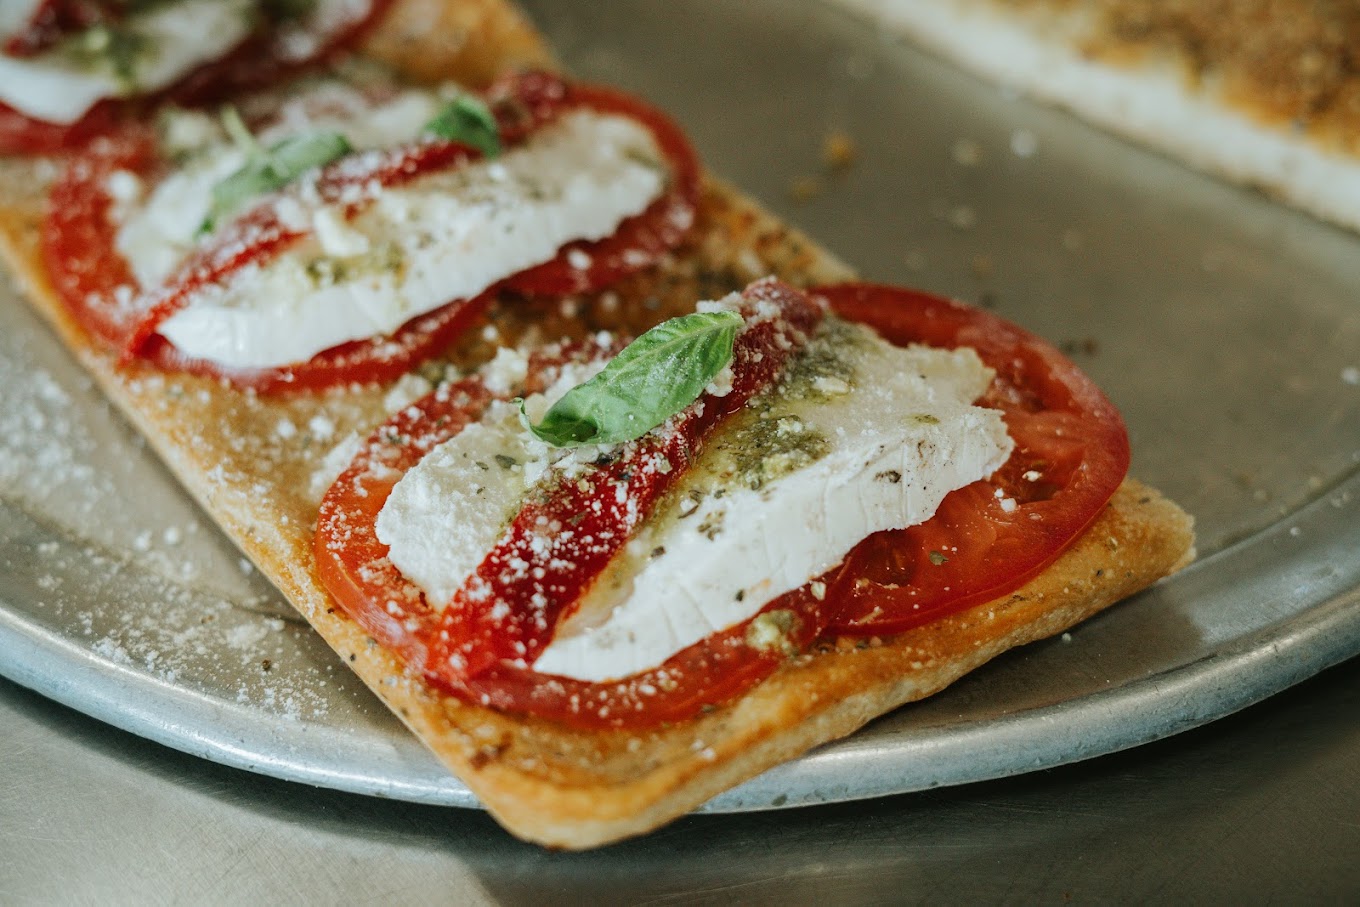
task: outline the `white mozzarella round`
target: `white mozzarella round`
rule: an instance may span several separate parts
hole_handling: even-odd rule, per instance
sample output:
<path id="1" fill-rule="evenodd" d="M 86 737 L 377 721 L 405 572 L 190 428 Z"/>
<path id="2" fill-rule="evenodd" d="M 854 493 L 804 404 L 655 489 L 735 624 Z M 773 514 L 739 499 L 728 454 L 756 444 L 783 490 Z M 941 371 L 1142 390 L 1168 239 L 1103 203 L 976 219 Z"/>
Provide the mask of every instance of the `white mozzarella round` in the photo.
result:
<path id="1" fill-rule="evenodd" d="M 311 228 L 309 235 L 271 263 L 242 270 L 225 285 L 199 295 L 162 324 L 159 331 L 181 352 L 229 367 L 258 368 L 298 362 L 346 341 L 389 334 L 411 319 L 453 300 L 473 297 L 507 277 L 553 258 L 565 243 L 611 236 L 623 220 L 644 210 L 664 189 L 666 176 L 651 132 L 630 118 L 577 110 L 536 132 L 528 141 L 496 158 L 425 176 L 404 186 L 381 191 L 360 214 L 348 222 L 331 207 L 285 196 Z"/>
<path id="2" fill-rule="evenodd" d="M 536 671 L 596 682 L 628 676 L 657 666 L 682 649 L 752 617 L 774 598 L 800 587 L 837 564 L 859 541 L 878 531 L 904 528 L 930 519 L 947 493 L 993 473 L 1013 449 L 999 412 L 970 405 L 989 383 L 990 373 L 970 350 L 948 352 L 921 347 L 901 350 L 880 341 L 860 351 L 848 392 L 782 405 L 772 417 L 796 436 L 824 438 L 826 449 L 814 462 L 760 483 L 720 483 L 728 466 L 702 461 L 682 481 L 672 512 L 660 514 L 633 542 L 618 569 L 606 575 L 533 664 Z"/>
<path id="3" fill-rule="evenodd" d="M 124 72 L 96 54 L 74 54 L 70 43 L 90 40 L 95 33 L 77 34 L 61 45 L 32 57 L 0 56 L 0 101 L 28 116 L 46 122 L 65 125 L 77 121 L 100 100 L 154 92 L 173 84 L 193 69 L 218 58 L 239 44 L 251 31 L 253 0 L 183 0 L 137 14 L 121 27 L 139 39 L 143 49 L 132 55 Z"/>
<path id="4" fill-rule="evenodd" d="M 377 519 L 375 529 L 378 539 L 390 547 L 389 558 L 405 576 L 422 588 L 431 607 L 443 609 L 461 588 L 516 515 L 528 491 L 551 469 L 579 468 L 598 455 L 595 447 L 566 450 L 551 448 L 522 428 L 518 407 L 508 401 L 494 402 L 480 420 L 432 450 L 396 483 Z M 605 363 L 568 366 L 548 389 L 525 399 L 526 414 L 536 422 L 569 389 L 593 377 Z M 525 378 L 527 363 L 523 356 L 504 348 L 483 372 L 483 379 L 493 392 L 508 393 Z"/>
<path id="5" fill-rule="evenodd" d="M 946 493 L 989 475 L 1007 459 L 1013 446 L 998 412 L 972 405 L 992 376 L 973 352 L 893 347 L 863 328 L 841 326 L 814 339 L 815 369 L 744 410 L 710 438 L 702 456 L 595 585 L 532 666 L 539 672 L 595 682 L 625 677 L 657 666 L 683 648 L 748 619 L 777 596 L 803 585 L 839 562 L 856 543 L 876 531 L 912 526 L 931 517 Z M 493 415 L 463 441 L 464 431 L 405 474 L 379 517 L 380 536 L 398 570 L 423 588 L 433 606 L 442 608 L 499 538 L 539 476 L 560 481 L 563 454 L 525 453 L 530 436 L 511 418 L 493 409 Z M 499 454 L 501 464 L 517 459 L 548 464 L 522 473 L 494 469 Z M 495 490 L 471 491 L 490 480 L 499 483 Z"/>
<path id="6" fill-rule="evenodd" d="M 4 0 L 0 5 L 0 40 L 4 40 L 21 33 L 31 24 L 34 16 L 45 0 Z"/>

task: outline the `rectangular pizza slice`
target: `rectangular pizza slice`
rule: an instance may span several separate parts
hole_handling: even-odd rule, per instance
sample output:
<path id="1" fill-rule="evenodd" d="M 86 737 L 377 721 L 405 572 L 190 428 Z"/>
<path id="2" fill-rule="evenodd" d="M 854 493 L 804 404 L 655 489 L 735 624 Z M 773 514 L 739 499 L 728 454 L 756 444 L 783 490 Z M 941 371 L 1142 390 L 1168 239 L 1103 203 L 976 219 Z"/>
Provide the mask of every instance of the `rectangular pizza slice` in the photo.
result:
<path id="1" fill-rule="evenodd" d="M 133 116 L 61 157 L 12 156 L 0 162 L 0 248 L 31 302 L 206 510 L 346 662 L 515 835 L 556 847 L 587 848 L 653 829 L 728 787 L 944 686 L 1008 648 L 1057 633 L 1178 569 L 1194 555 L 1190 517 L 1125 474 L 1128 437 L 1110 403 L 1052 347 L 995 317 L 926 294 L 854 282 L 844 265 L 699 168 L 678 128 L 644 101 L 553 75 L 551 57 L 516 11 L 494 0 L 395 0 L 357 45 L 360 55 L 203 109 L 176 105 Z"/>

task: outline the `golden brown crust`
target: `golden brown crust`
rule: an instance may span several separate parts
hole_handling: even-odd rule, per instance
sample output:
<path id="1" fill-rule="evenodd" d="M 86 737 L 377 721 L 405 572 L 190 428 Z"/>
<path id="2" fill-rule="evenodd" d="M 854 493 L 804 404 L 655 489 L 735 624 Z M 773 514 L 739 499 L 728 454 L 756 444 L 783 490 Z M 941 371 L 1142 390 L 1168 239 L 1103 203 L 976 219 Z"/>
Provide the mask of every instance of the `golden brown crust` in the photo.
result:
<path id="1" fill-rule="evenodd" d="M 1175 505 L 1131 479 L 1124 484 L 1090 530 L 1050 568 L 1010 596 L 884 641 L 830 643 L 790 661 L 774 676 L 737 701 L 687 724 L 644 733 L 571 731 L 545 721 L 519 718 L 432 697 L 400 680 L 386 694 L 406 719 L 512 831 L 531 840 L 560 847 L 588 847 L 646 830 L 686 812 L 718 792 L 828 740 L 844 736 L 897 705 L 927 697 L 1007 649 L 1060 632 L 1187 563 L 1193 552 L 1191 520 Z"/>
<path id="2" fill-rule="evenodd" d="M 310 550 L 317 503 L 307 490 L 333 440 L 352 431 L 365 432 L 386 417 L 383 386 L 284 399 L 263 399 L 190 376 L 160 374 L 143 367 L 119 368 L 108 354 L 95 349 L 67 316 L 44 276 L 37 245 L 45 164 L 0 163 L 0 248 L 32 301 L 190 491 L 357 673 L 470 787 L 509 829 L 527 839 L 562 847 L 590 847 L 651 829 L 768 767 L 845 733 L 900 703 L 927 696 L 1007 648 L 1059 631 L 1177 568 L 1191 555 L 1190 521 L 1177 507 L 1134 482 L 1126 483 L 1092 529 L 1052 567 L 1015 595 L 871 647 L 831 647 L 796 659 L 746 696 L 693 722 L 644 733 L 575 731 L 541 720 L 501 714 L 445 697 L 402 672 L 400 665 L 335 608 L 317 579 Z M 659 272 L 629 279 L 606 294 L 582 299 L 568 318 L 558 305 L 505 300 L 489 316 L 499 339 L 510 342 L 532 329 L 546 337 L 607 326 L 632 332 L 771 271 L 800 285 L 847 278 L 845 267 L 720 183 L 706 182 L 696 237 Z M 514 33 L 503 48 L 485 41 L 477 61 L 453 55 L 484 75 L 486 60 L 523 59 L 522 35 Z M 450 358 L 462 368 L 486 360 L 494 349 L 478 330 Z M 335 437 L 277 431 L 282 420 L 304 427 L 323 414 Z"/>
<path id="3" fill-rule="evenodd" d="M 514 5 L 503 0 L 460 0 L 456 4 L 441 0 L 395 0 L 374 29 L 365 36 L 362 49 L 365 54 L 383 62 L 416 81 L 435 82 L 457 72 L 459 81 L 472 86 L 484 86 L 505 70 L 525 67 L 556 68 L 550 51 L 521 12 Z"/>
<path id="4" fill-rule="evenodd" d="M 1322 0 L 1011 0 L 1012 5 L 1082 15 L 1093 23 L 1084 46 L 1089 55 L 1114 62 L 1153 55 L 1174 57 L 1195 81 L 1215 81 L 1227 102 L 1262 122 L 1274 125 L 1298 125 L 1353 152 L 1360 151 L 1360 5 Z"/>

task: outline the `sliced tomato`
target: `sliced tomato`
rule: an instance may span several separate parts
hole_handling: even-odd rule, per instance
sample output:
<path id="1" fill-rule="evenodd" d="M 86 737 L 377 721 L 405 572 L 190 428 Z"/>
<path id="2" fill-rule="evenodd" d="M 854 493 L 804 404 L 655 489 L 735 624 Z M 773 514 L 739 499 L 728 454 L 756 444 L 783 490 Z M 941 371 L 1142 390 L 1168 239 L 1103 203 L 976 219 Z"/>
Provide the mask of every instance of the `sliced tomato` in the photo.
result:
<path id="1" fill-rule="evenodd" d="M 94 141 L 65 171 L 50 190 L 48 213 L 42 229 L 42 255 L 55 291 L 86 331 L 108 348 L 122 347 L 141 314 L 136 303 L 137 281 L 115 247 L 110 226 L 112 201 L 106 187 L 110 176 L 119 171 L 146 173 L 154 166 L 157 158 L 155 136 L 145 128 L 126 128 L 114 136 Z"/>
<path id="2" fill-rule="evenodd" d="M 696 222 L 700 175 L 697 159 L 683 130 L 662 113 L 631 96 L 601 86 L 571 85 L 565 103 L 629 117 L 643 123 L 653 134 L 672 171 L 668 189 L 639 214 L 625 220 L 610 238 L 567 244 L 554 259 L 517 275 L 507 283 L 512 289 L 534 296 L 561 296 L 589 292 L 612 283 L 626 275 L 656 264 L 664 254 L 680 244 Z"/>
<path id="3" fill-rule="evenodd" d="M 473 299 L 447 305 L 413 319 L 392 335 L 353 341 L 325 350 L 306 362 L 276 368 L 227 370 L 217 363 L 187 357 L 158 334 L 148 341 L 144 357 L 166 371 L 178 371 L 226 380 L 234 386 L 268 394 L 290 391 L 316 391 L 335 386 L 339 375 L 347 385 L 392 381 L 409 372 L 412 366 L 449 347 L 485 312 L 493 299 L 489 294 L 484 294 Z"/>
<path id="4" fill-rule="evenodd" d="M 1126 476 L 1130 455 L 1127 433 L 1119 412 L 1087 376 L 1051 345 L 1015 325 L 966 305 L 915 291 L 879 285 L 852 283 L 816 289 L 840 316 L 869 325 L 894 344 L 920 343 L 941 348 L 972 347 L 997 376 L 979 404 L 1002 411 L 1016 449 L 997 474 L 949 494 L 931 520 L 906 530 L 879 533 L 862 542 L 827 579 L 829 599 L 837 600 L 838 612 L 827 632 L 848 635 L 895 634 L 1014 590 L 1053 561 L 1094 520 Z"/>
<path id="5" fill-rule="evenodd" d="M 868 324 L 894 343 L 973 348 L 997 373 L 981 403 L 1001 410 L 1017 448 L 998 474 L 950 494 L 930 521 L 912 529 L 877 534 L 861 543 L 841 565 L 819 578 L 826 593 L 814 599 L 807 585 L 768 604 L 765 610 L 787 610 L 798 618 L 789 642 L 801 650 L 820 637 L 889 635 L 1011 592 L 1058 556 L 1094 519 L 1124 477 L 1130 451 L 1120 415 L 1092 383 L 1048 343 L 987 313 L 923 293 L 867 284 L 843 284 L 813 291 L 843 317 Z M 468 701 L 584 727 L 642 727 L 683 720 L 739 694 L 773 672 L 784 659 L 780 653 L 755 650 L 744 641 L 748 622 L 711 636 L 650 671 L 609 683 L 590 683 L 536 673 L 529 664 L 590 576 L 550 579 L 536 590 L 563 596 L 535 607 L 531 593 L 498 582 L 495 568 L 481 575 L 507 606 L 497 618 L 454 603 L 441 614 L 430 609 L 419 591 L 393 567 L 371 528 L 393 484 L 429 450 L 474 420 L 492 397 L 480 382 L 471 380 L 421 401 L 381 428 L 323 501 L 315 548 L 321 577 L 340 605 L 374 637 L 423 672 L 431 682 Z M 575 495 L 559 491 L 526 507 L 485 564 L 493 567 L 515 555 L 543 567 L 544 551 L 534 555 L 524 543 L 523 528 L 538 520 L 589 511 Z M 630 530 L 626 516 L 614 513 L 600 529 Z"/>
<path id="6" fill-rule="evenodd" d="M 476 419 L 493 396 L 474 378 L 445 388 L 407 408 L 378 430 L 322 500 L 314 548 L 321 579 L 342 608 L 376 639 L 443 688 L 466 699 L 583 726 L 636 726 L 683 720 L 748 688 L 775 670 L 785 657 L 782 652 L 757 649 L 746 643 L 747 621 L 687 648 L 656 669 L 613 682 L 593 683 L 539 674 L 528 666 L 552 635 L 552 630 L 666 489 L 697 454 L 709 429 L 775 380 L 798 340 L 815 326 L 821 312 L 802 293 L 766 281 L 747 292 L 750 302 L 774 302 L 786 313 L 784 321 L 755 324 L 738 337 L 731 393 L 706 400 L 702 415 L 692 410 L 662 442 L 650 436 L 628 445 L 620 457 L 527 503 L 459 595 L 442 612 L 429 607 L 421 592 L 392 565 L 373 525 L 396 481 L 426 453 Z M 764 610 L 786 609 L 796 617 L 787 640 L 801 650 L 819 635 L 826 618 L 822 601 L 804 589 L 773 600 Z M 554 520 L 572 527 L 576 539 L 593 538 L 588 550 L 567 537 L 533 545 L 530 536 L 535 525 L 552 525 Z M 547 381 L 555 361 L 538 359 L 532 366 L 540 386 Z M 660 453 L 673 465 L 668 473 L 643 467 Z M 502 570 L 514 558 L 523 562 L 522 569 Z M 629 489 L 621 501 L 615 490 L 620 483 Z"/>
<path id="7" fill-rule="evenodd" d="M 220 59 L 199 66 L 170 88 L 143 97 L 102 100 L 72 124 L 56 124 L 32 118 L 0 102 L 0 154 L 53 154 L 80 148 L 95 137 L 111 133 L 122 120 L 135 119 L 139 111 L 167 101 L 185 105 L 209 104 L 239 93 L 265 87 L 355 43 L 375 23 L 392 0 L 371 0 L 367 13 L 336 30 L 307 57 L 296 57 L 266 31 L 251 36 Z M 35 20 L 35 29 L 10 40 L 21 55 L 39 52 L 70 30 L 86 27 L 107 18 L 107 10 L 100 9 L 100 4 L 81 3 L 76 0 L 45 3 Z"/>
<path id="8" fill-rule="evenodd" d="M 93 107 L 79 120 L 72 124 L 56 124 L 32 119 L 0 101 L 0 154 L 52 154 L 80 147 L 96 137 L 112 132 L 118 122 L 117 103 L 102 100 Z"/>
<path id="9" fill-rule="evenodd" d="M 827 601 L 813 597 L 805 587 L 774 599 L 761 612 L 787 611 L 794 618 L 784 640 L 789 649 L 752 647 L 746 636 L 754 617 L 681 650 L 657 668 L 614 681 L 590 682 L 549 675 L 502 663 L 473 678 L 451 677 L 443 673 L 429 675 L 436 685 L 470 702 L 510 712 L 526 713 L 582 728 L 643 728 L 684 721 L 734 698 L 773 674 L 788 658 L 788 652 L 803 651 L 821 635 L 827 619 Z"/>
<path id="10" fill-rule="evenodd" d="M 216 376 L 236 385 L 264 391 L 307 389 L 396 377 L 440 349 L 486 308 L 490 295 L 451 302 L 445 308 L 412 320 L 391 338 L 355 341 L 320 354 L 308 362 L 264 370 L 233 370 L 183 356 L 157 334 L 160 324 L 203 288 L 229 280 L 241 267 L 266 265 L 305 235 L 284 224 L 271 205 L 260 205 L 244 214 L 186 260 L 165 285 L 147 294 L 135 291 L 136 283 L 115 247 L 106 179 L 116 170 L 128 170 L 152 179 L 159 166 L 151 136 L 143 127 L 128 127 L 87 147 L 72 161 L 53 190 L 54 205 L 44 228 L 44 257 L 64 302 L 91 333 L 129 358 L 147 358 L 163 368 Z M 697 210 L 698 165 L 680 129 L 652 108 L 609 90 L 570 85 L 549 74 L 533 72 L 511 76 L 488 89 L 487 98 L 507 145 L 524 140 L 531 132 L 575 106 L 634 116 L 655 133 L 674 175 L 666 191 L 643 213 L 624 221 L 615 235 L 597 243 L 571 245 L 545 266 L 525 271 L 489 292 L 508 287 L 524 294 L 583 292 L 603 288 L 624 275 L 650 266 L 685 236 Z M 423 141 L 355 161 L 346 158 L 322 170 L 315 189 L 332 202 L 349 197 L 350 189 L 375 183 L 391 187 L 477 158 L 477 150 L 455 142 Z M 573 267 L 582 251 L 592 257 L 589 267 Z M 361 210 L 362 202 L 346 204 L 349 217 Z"/>

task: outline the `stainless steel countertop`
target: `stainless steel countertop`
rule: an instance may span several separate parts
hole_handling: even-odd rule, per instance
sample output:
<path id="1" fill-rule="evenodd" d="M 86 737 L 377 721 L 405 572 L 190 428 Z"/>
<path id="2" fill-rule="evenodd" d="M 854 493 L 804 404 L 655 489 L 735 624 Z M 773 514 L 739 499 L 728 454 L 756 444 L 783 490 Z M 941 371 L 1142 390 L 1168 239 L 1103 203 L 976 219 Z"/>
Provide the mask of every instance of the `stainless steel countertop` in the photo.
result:
<path id="1" fill-rule="evenodd" d="M 188 756 L 109 727 L 2 680 L 0 686 L 0 903 L 489 903 L 898 903 L 983 900 L 1034 902 L 1109 900 L 1342 902 L 1360 895 L 1360 661 L 1353 660 L 1274 698 L 1210 726 L 1120 754 L 1018 778 L 857 803 L 774 812 L 687 818 L 649 837 L 586 854 L 551 853 L 510 839 L 481 811 L 423 806 L 335 792 L 269 779 Z"/>

